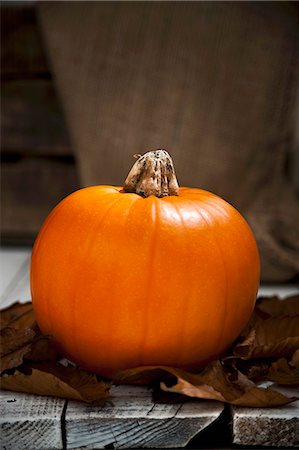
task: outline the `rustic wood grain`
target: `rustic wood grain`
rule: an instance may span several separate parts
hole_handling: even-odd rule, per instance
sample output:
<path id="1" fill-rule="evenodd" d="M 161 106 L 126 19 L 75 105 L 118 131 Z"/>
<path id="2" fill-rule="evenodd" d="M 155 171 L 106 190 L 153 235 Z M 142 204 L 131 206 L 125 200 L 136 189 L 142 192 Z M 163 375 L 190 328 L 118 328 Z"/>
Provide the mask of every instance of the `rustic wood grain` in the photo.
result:
<path id="1" fill-rule="evenodd" d="M 95 449 L 108 447 L 113 448 L 150 448 L 183 447 L 199 432 L 219 417 L 223 410 L 223 405 L 218 402 L 189 402 L 182 404 L 157 404 L 152 401 L 150 390 L 144 387 L 128 386 L 112 387 L 112 399 L 113 405 L 102 408 L 86 406 L 72 401 L 68 403 L 66 414 L 66 430 L 67 448 L 74 448 L 85 447 Z"/>
<path id="2" fill-rule="evenodd" d="M 7 450 L 27 450 L 37 449 L 39 450 L 62 449 L 61 418 L 65 400 L 39 396 L 35 396 L 7 391 L 1 391 L 0 395 L 1 409 L 1 415 L 0 419 L 1 427 L 1 448 Z"/>
<path id="3" fill-rule="evenodd" d="M 37 22 L 35 5 L 17 3 L 15 1 L 13 5 L 7 3 L 1 6 L 1 72 L 2 78 L 15 77 L 28 77 L 48 73 L 49 69 L 44 50 L 42 41 Z"/>
<path id="4" fill-rule="evenodd" d="M 256 408 L 232 407 L 233 443 L 238 445 L 249 446 L 253 445 L 279 447 L 299 447 L 299 400 L 295 402 L 278 408 Z M 299 396 L 299 391 L 298 387 L 287 387 L 277 386 L 276 389 L 282 393 L 291 396 Z"/>
<path id="5" fill-rule="evenodd" d="M 1 125 L 2 151 L 8 153 L 16 153 L 46 155 L 68 155 L 72 154 L 70 143 L 62 110 L 59 103 L 55 89 L 51 80 L 37 80 L 7 81 L 2 82 L 2 99 L 1 106 L 2 116 Z"/>
<path id="6" fill-rule="evenodd" d="M 22 158 L 14 163 L 3 163 L 1 166 L 2 187 L 1 192 L 1 221 L 2 239 L 5 240 L 7 236 L 10 237 L 24 235 L 34 238 L 39 230 L 44 220 L 54 206 L 67 195 L 80 187 L 75 165 L 71 163 L 53 159 L 46 160 L 35 158 Z"/>

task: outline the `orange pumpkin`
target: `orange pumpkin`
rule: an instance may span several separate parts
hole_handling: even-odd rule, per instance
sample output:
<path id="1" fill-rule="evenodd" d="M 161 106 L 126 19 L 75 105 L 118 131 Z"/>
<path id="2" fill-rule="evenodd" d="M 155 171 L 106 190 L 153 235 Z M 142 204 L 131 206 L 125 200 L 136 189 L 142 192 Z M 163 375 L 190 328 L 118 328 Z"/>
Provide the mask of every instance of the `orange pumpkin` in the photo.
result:
<path id="1" fill-rule="evenodd" d="M 45 221 L 34 246 L 31 262 L 31 287 L 33 304 L 39 326 L 44 333 L 50 334 L 63 353 L 83 367 L 109 377 L 122 369 L 146 365 L 168 365 L 193 370 L 223 353 L 238 335 L 248 320 L 254 307 L 259 281 L 259 256 L 255 240 L 247 223 L 231 205 L 214 194 L 200 189 L 177 187 L 171 160 L 166 151 L 155 151 L 146 154 L 138 160 L 129 175 L 124 188 L 109 186 L 96 186 L 78 190 L 59 203 Z"/>

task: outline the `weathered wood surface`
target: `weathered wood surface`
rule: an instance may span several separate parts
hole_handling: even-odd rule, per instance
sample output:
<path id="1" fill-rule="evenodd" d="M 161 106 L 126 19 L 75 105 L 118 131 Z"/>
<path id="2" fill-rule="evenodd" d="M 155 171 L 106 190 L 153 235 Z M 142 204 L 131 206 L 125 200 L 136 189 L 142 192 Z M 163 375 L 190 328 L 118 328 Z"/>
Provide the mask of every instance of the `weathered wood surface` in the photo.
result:
<path id="1" fill-rule="evenodd" d="M 266 297 L 277 296 L 283 299 L 283 298 L 294 295 L 298 295 L 299 293 L 299 285 L 291 284 L 273 284 L 269 285 L 261 285 L 258 292 L 258 296 L 264 296 Z"/>
<path id="2" fill-rule="evenodd" d="M 254 445 L 278 447 L 299 447 L 299 401 L 277 408 L 256 408 L 232 407 L 233 443 L 241 445 Z M 290 396 L 295 395 L 299 396 L 299 388 L 285 388 L 277 387 L 276 389 L 285 394 Z"/>
<path id="3" fill-rule="evenodd" d="M 86 406 L 72 401 L 68 403 L 66 414 L 66 432 L 68 448 L 86 447 L 95 449 L 108 448 L 151 448 L 184 447 L 193 437 L 219 417 L 224 407 L 220 402 L 196 401 L 179 404 L 157 404 L 152 401 L 151 391 L 145 387 L 129 386 L 113 387 L 111 392 L 113 405 L 102 408 Z"/>
<path id="4" fill-rule="evenodd" d="M 1 198 L 1 224 L 2 238 L 9 236 L 28 235 L 34 237 L 39 230 L 44 220 L 54 206 L 67 195 L 80 187 L 80 185 L 75 165 L 68 162 L 55 159 L 51 159 L 46 162 L 38 158 L 23 158 L 13 163 L 5 163 L 1 164 L 1 177 L 2 181 Z"/>
<path id="5" fill-rule="evenodd" d="M 17 153 L 39 155 L 68 155 L 72 154 L 70 143 L 62 110 L 58 100 L 54 85 L 51 80 L 45 80 L 38 79 L 34 80 L 24 80 L 20 81 L 16 80 L 2 82 L 2 100 L 1 104 L 2 116 L 1 127 L 2 147 L 2 151 L 6 153 Z"/>
<path id="6" fill-rule="evenodd" d="M 10 78 L 18 76 L 28 77 L 48 73 L 49 69 L 43 46 L 41 35 L 37 24 L 36 9 L 33 4 L 16 4 L 16 2 L 7 2 L 1 5 L 1 73 L 4 78 Z"/>
<path id="7" fill-rule="evenodd" d="M 4 450 L 15 450 L 26 449 L 31 450 L 35 449 L 42 450 L 59 449 L 61 450 L 63 446 L 62 442 L 61 421 L 65 400 L 47 397 L 27 395 L 25 394 L 1 391 L 0 396 L 1 400 L 0 404 L 1 412 L 0 418 L 1 428 L 1 448 Z"/>

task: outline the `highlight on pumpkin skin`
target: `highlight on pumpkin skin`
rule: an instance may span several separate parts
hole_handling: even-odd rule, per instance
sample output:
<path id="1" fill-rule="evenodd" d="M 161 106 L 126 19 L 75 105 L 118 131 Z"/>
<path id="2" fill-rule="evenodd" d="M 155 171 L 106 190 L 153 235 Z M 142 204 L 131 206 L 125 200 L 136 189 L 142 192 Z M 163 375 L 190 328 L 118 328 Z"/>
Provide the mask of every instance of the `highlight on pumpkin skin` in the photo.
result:
<path id="1" fill-rule="evenodd" d="M 138 158 L 129 173 L 124 183 L 124 192 L 136 193 L 144 198 L 153 195 L 159 198 L 167 196 L 175 196 L 179 195 L 179 188 L 171 156 L 169 154 L 166 150 L 160 150 L 150 151 L 141 156 L 142 155 L 133 155 Z"/>
<path id="2" fill-rule="evenodd" d="M 255 239 L 246 221 L 233 207 L 216 195 L 200 189 L 184 187 L 179 189 L 179 195 L 163 195 L 172 183 L 158 185 L 159 198 L 152 193 L 144 199 L 138 192 L 122 194 L 122 188 L 113 186 L 95 186 L 82 189 L 66 197 L 47 218 L 34 245 L 31 262 L 31 285 L 33 305 L 38 323 L 44 334 L 49 334 L 69 358 L 86 368 L 108 377 L 121 370 L 146 365 L 166 365 L 193 370 L 222 353 L 227 349 L 245 326 L 254 307 L 259 281 L 259 257 Z M 138 175 L 148 159 L 141 157 L 132 175 L 138 191 Z M 174 176 L 166 151 L 156 150 L 167 162 L 165 168 Z M 148 182 L 153 191 L 158 186 Z"/>

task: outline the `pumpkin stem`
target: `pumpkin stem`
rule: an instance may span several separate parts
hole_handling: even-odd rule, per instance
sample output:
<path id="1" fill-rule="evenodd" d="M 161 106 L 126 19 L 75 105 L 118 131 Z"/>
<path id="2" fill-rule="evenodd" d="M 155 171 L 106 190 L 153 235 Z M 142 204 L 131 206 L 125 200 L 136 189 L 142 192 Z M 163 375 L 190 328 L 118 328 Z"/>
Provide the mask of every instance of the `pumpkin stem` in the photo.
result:
<path id="1" fill-rule="evenodd" d="M 172 159 L 168 152 L 162 149 L 160 150 L 150 151 L 139 157 L 130 171 L 124 183 L 124 191 L 126 192 L 135 193 L 143 197 L 147 197 L 153 195 L 157 197 L 174 196 L 179 195 L 179 188 L 174 168 Z"/>

